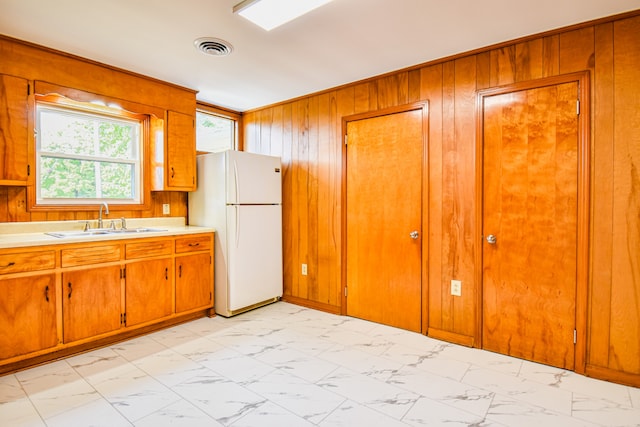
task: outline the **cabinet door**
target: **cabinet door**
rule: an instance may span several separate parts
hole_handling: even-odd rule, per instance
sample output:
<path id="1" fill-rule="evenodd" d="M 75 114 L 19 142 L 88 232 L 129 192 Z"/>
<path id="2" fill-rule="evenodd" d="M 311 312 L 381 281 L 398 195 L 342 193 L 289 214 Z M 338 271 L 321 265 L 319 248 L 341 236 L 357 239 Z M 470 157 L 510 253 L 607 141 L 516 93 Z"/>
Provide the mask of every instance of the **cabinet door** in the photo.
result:
<path id="1" fill-rule="evenodd" d="M 24 79 L 6 75 L 0 75 L 0 185 L 27 185 L 28 144 L 28 81 Z"/>
<path id="2" fill-rule="evenodd" d="M 155 320 L 171 315 L 173 311 L 172 298 L 173 300 L 172 285 L 173 271 L 171 258 L 156 259 L 130 263 L 126 267 L 126 286 L 125 290 L 126 318 L 126 325 L 131 326 L 142 323 Z"/>
<path id="3" fill-rule="evenodd" d="M 188 191 L 195 190 L 195 181 L 196 161 L 194 117 L 189 115 L 172 111 L 168 111 L 167 122 L 167 152 L 166 169 L 167 179 L 167 189 Z"/>
<path id="4" fill-rule="evenodd" d="M 50 274 L 23 278 L 9 279 L 0 281 L 0 291 L 2 295 L 0 299 L 0 360 L 29 353 L 53 347 L 58 344 L 56 321 L 56 307 L 55 274 Z"/>
<path id="5" fill-rule="evenodd" d="M 65 343 L 99 335 L 119 329 L 121 325 L 121 268 L 117 266 L 110 266 L 62 273 L 62 296 L 64 336 Z"/>
<path id="6" fill-rule="evenodd" d="M 211 255 L 207 253 L 193 255 L 176 257 L 176 312 L 183 312 L 191 309 L 212 307 L 213 303 L 213 281 Z"/>

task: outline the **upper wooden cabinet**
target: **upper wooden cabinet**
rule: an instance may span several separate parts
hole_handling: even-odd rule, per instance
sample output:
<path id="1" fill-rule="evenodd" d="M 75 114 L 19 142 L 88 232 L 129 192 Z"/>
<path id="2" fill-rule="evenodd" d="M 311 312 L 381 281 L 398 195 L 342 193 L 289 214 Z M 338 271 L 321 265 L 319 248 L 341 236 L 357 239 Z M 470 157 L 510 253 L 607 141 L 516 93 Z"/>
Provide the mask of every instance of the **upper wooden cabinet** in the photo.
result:
<path id="1" fill-rule="evenodd" d="M 12 185 L 23 186 L 27 185 L 28 173 L 28 101 L 29 83 L 26 79 L 0 74 L 0 185 Z"/>
<path id="2" fill-rule="evenodd" d="M 193 115 L 172 111 L 167 111 L 164 141 L 155 140 L 152 144 L 152 191 L 192 191 L 196 189 L 196 163 L 195 132 L 195 119 Z"/>

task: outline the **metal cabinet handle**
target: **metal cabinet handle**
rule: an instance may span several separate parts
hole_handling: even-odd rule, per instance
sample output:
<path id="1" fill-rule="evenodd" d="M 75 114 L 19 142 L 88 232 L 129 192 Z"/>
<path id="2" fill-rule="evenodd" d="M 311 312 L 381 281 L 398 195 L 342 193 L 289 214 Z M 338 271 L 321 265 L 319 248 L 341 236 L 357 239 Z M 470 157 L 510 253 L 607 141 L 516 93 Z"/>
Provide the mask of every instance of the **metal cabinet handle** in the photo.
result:
<path id="1" fill-rule="evenodd" d="M 487 244 L 488 243 L 493 245 L 496 244 L 497 240 L 496 236 L 492 234 L 491 234 L 486 237 Z"/>
<path id="2" fill-rule="evenodd" d="M 165 268 L 165 280 L 168 280 L 168 268 Z"/>
<path id="3" fill-rule="evenodd" d="M 68 298 L 70 299 L 72 295 L 72 285 L 70 281 L 68 284 Z"/>
<path id="4" fill-rule="evenodd" d="M 411 239 L 416 240 L 419 238 L 419 232 L 416 230 L 415 230 L 411 232 L 410 233 L 409 235 Z"/>
<path id="5" fill-rule="evenodd" d="M 50 301 L 49 296 L 49 288 L 48 284 L 45 288 L 45 298 L 48 303 Z"/>
<path id="6" fill-rule="evenodd" d="M 182 274 L 182 265 L 180 265 L 179 268 L 179 276 L 177 277 L 181 278 Z"/>

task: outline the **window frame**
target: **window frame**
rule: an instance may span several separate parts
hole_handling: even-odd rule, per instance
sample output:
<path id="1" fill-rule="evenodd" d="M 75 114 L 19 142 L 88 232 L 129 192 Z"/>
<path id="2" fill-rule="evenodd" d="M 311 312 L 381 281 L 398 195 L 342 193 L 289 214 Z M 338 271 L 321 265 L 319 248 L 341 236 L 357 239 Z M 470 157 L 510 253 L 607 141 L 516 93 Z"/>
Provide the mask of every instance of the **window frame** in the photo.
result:
<path id="1" fill-rule="evenodd" d="M 228 110 L 202 102 L 197 102 L 196 109 L 196 116 L 198 112 L 220 117 L 223 118 L 228 119 L 234 122 L 233 128 L 234 138 L 232 150 L 242 150 L 243 148 L 241 142 L 243 139 L 241 134 L 242 130 L 242 114 L 234 111 Z M 205 154 L 210 152 L 201 151 L 196 151 L 197 154 Z M 197 138 L 196 140 L 196 150 L 197 150 Z M 196 139 L 197 137 L 197 128 L 196 130 Z"/>
<path id="2" fill-rule="evenodd" d="M 37 100 L 36 105 L 36 169 L 35 181 L 36 185 L 36 204 L 41 205 L 83 205 L 100 203 L 106 201 L 112 204 L 134 205 L 139 204 L 142 199 L 142 160 L 141 155 L 144 137 L 143 130 L 146 118 L 142 115 L 130 113 L 123 110 L 105 107 L 99 108 L 95 106 L 69 106 L 65 103 L 46 100 Z M 133 140 L 135 155 L 133 159 L 114 159 L 97 155 L 81 154 L 72 154 L 66 155 L 62 153 L 43 151 L 38 133 L 40 133 L 41 111 L 57 112 L 64 114 L 76 115 L 88 118 L 93 117 L 107 121 L 111 119 L 122 122 L 131 122 L 137 125 L 137 133 Z M 125 164 L 133 166 L 133 197 L 124 199 L 104 198 L 99 197 L 91 198 L 42 198 L 41 177 L 41 164 L 43 157 L 69 159 L 116 164 Z"/>
<path id="3" fill-rule="evenodd" d="M 159 123 L 164 123 L 164 110 L 157 108 L 104 96 L 43 82 L 35 81 L 35 90 L 29 103 L 31 112 L 30 117 L 31 126 L 34 131 L 29 134 L 29 145 L 31 170 L 28 177 L 27 198 L 27 210 L 35 212 L 58 211 L 93 211 L 98 209 L 103 202 L 108 202 L 110 210 L 119 211 L 139 211 L 151 209 L 150 160 L 150 144 L 163 143 L 164 134 L 151 131 Z M 134 203 L 111 199 L 88 199 L 84 202 L 69 202 L 67 198 L 58 203 L 39 203 L 37 198 L 36 179 L 39 174 L 36 155 L 37 149 L 36 133 L 37 107 L 38 102 L 57 105 L 63 108 L 76 109 L 90 113 L 100 112 L 102 114 L 117 111 L 118 115 L 140 121 L 140 132 L 141 142 L 139 148 L 139 162 L 140 166 L 139 183 L 139 201 Z"/>

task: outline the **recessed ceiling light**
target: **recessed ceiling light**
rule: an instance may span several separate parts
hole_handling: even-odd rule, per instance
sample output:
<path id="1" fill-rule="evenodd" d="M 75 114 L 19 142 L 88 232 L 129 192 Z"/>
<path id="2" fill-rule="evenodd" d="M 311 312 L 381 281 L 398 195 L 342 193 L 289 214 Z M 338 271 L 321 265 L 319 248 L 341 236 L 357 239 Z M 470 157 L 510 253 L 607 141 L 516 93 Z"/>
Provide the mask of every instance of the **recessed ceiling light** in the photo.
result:
<path id="1" fill-rule="evenodd" d="M 240 15 L 268 31 L 307 13 L 333 0 L 245 0 L 238 4 L 233 8 L 233 12 Z"/>

